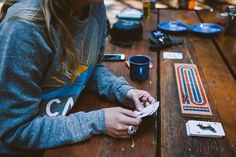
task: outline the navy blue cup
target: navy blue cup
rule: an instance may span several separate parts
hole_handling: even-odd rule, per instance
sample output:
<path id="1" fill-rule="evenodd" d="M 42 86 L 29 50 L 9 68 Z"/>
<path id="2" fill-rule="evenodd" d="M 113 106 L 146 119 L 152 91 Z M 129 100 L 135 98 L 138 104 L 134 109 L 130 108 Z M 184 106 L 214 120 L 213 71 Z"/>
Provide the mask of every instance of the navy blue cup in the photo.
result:
<path id="1" fill-rule="evenodd" d="M 130 77 L 132 80 L 141 81 L 147 80 L 149 77 L 149 65 L 151 61 L 151 58 L 147 56 L 143 55 L 136 55 L 129 57 L 128 60 L 130 63 Z"/>

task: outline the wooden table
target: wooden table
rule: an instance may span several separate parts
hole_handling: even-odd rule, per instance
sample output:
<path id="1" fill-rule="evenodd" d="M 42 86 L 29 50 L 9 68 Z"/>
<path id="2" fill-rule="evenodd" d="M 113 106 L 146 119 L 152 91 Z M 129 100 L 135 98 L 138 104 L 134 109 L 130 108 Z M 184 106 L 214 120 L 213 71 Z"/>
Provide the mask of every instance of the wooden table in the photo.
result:
<path id="1" fill-rule="evenodd" d="M 134 147 L 132 147 L 132 139 L 120 140 L 114 139 L 105 135 L 94 136 L 89 140 L 82 143 L 49 150 L 45 152 L 44 157 L 50 157 L 54 156 L 61 157 L 67 156 L 80 157 L 93 156 L 100 157 L 153 157 L 157 156 L 166 157 L 203 157 L 207 156 L 214 157 L 221 156 L 232 157 L 236 155 L 236 83 L 235 79 L 236 69 L 236 53 L 236 38 L 221 33 L 217 36 L 213 37 L 200 37 L 195 34 L 190 33 L 179 35 L 173 35 L 174 38 L 180 38 L 184 40 L 184 44 L 165 49 L 165 51 L 179 51 L 183 52 L 184 60 L 164 60 L 162 56 L 164 51 L 159 52 L 152 52 L 148 50 L 149 44 L 146 34 L 155 29 L 157 21 L 178 20 L 190 25 L 201 22 L 214 22 L 215 13 L 206 11 L 196 12 L 197 11 L 169 10 L 158 10 L 158 13 L 152 13 L 151 19 L 146 19 L 142 20 L 144 31 L 144 39 L 135 43 L 131 48 L 120 48 L 109 43 L 109 38 L 106 51 L 108 53 L 124 53 L 128 57 L 135 54 L 145 54 L 151 57 L 155 68 L 150 70 L 150 79 L 140 83 L 129 79 L 129 71 L 124 62 L 119 62 L 105 63 L 116 75 L 125 77 L 130 84 L 138 88 L 147 90 L 149 92 L 160 101 L 160 106 L 158 114 L 144 119 L 134 139 Z M 223 139 L 204 138 L 188 137 L 186 133 L 185 124 L 188 120 L 197 118 L 185 118 L 181 116 L 173 63 L 193 63 L 197 65 L 210 104 L 213 111 L 213 116 L 208 119 L 201 120 L 217 121 L 222 122 L 226 135 Z M 112 103 L 85 90 L 82 94 L 74 111 L 89 111 L 106 107 L 117 106 L 117 103 Z"/>
<path id="2" fill-rule="evenodd" d="M 191 156 L 210 156 L 214 157 L 219 156 L 226 156 L 231 157 L 235 156 L 236 150 L 236 83 L 235 79 L 236 49 L 236 38 L 228 36 L 222 33 L 215 37 L 200 37 L 189 32 L 186 34 L 177 37 L 183 39 L 185 43 L 184 45 L 173 47 L 164 51 L 179 51 L 183 52 L 184 58 L 183 60 L 164 60 L 162 56 L 163 50 L 160 54 L 160 93 L 161 109 L 160 118 L 161 124 L 160 129 L 161 147 L 160 156 L 165 157 L 176 156 L 174 157 Z M 213 111 L 213 116 L 209 119 L 202 119 L 204 120 L 217 121 L 221 122 L 227 135 L 222 139 L 188 137 L 186 133 L 186 128 L 185 124 L 188 120 L 197 118 L 183 118 L 181 115 L 174 69 L 173 64 L 175 63 L 193 63 L 197 65 L 211 107 Z M 160 10 L 159 13 L 160 21 L 173 20 L 181 21 L 189 25 L 202 22 L 214 22 L 215 14 L 210 12 L 204 11 L 202 12 L 174 10 Z"/>

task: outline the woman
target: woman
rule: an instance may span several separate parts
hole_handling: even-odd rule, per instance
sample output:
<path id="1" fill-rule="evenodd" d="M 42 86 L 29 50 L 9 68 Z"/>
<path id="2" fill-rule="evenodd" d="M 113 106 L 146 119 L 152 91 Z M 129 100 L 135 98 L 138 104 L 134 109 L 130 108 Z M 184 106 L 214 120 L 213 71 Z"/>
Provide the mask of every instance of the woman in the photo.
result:
<path id="1" fill-rule="evenodd" d="M 129 86 L 122 77 L 118 78 L 113 75 L 100 61 L 104 51 L 106 31 L 106 19 L 105 8 L 102 0 L 6 0 L 1 11 L 0 38 L 0 46 L 1 50 L 0 57 L 0 125 L 0 154 L 14 156 L 36 156 L 45 149 L 80 142 L 89 138 L 93 135 L 103 133 L 116 138 L 126 138 L 130 137 L 127 130 L 130 125 L 137 129 L 141 121 L 137 118 L 133 111 L 122 108 L 107 108 L 86 113 L 80 112 L 68 115 L 69 112 L 85 86 L 92 91 L 95 91 L 111 100 L 118 101 L 126 106 L 130 100 L 133 102 L 133 109 L 141 110 L 142 108 L 155 102 L 154 98 L 145 91 L 139 90 Z"/>

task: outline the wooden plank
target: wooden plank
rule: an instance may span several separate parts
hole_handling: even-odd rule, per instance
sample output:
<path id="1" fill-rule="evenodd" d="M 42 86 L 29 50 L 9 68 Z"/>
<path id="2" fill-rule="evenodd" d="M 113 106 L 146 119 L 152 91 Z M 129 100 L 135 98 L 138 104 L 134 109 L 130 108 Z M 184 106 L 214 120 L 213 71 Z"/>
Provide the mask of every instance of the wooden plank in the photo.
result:
<path id="1" fill-rule="evenodd" d="M 44 157 L 48 157 L 55 156 L 59 157 L 66 156 L 79 156 L 83 157 L 85 156 L 96 157 L 100 156 L 107 157 L 136 157 L 141 156 L 156 157 L 157 153 L 156 152 L 157 141 L 156 140 L 156 115 L 143 119 L 142 123 L 137 133 L 134 138 L 134 145 L 132 148 L 132 139 L 116 139 L 109 137 L 105 135 L 98 135 L 93 137 L 89 140 L 79 144 L 70 145 L 65 147 L 54 149 L 49 150 L 45 152 Z M 144 36 L 143 40 L 138 41 L 133 44 L 131 48 L 121 48 L 113 45 L 109 43 L 110 39 L 107 40 L 106 53 L 124 53 L 128 57 L 132 55 L 139 54 L 146 54 L 152 58 L 153 67 L 150 71 L 150 75 L 148 80 L 141 82 L 132 81 L 129 76 L 129 70 L 125 64 L 125 62 L 106 62 L 107 66 L 118 76 L 122 76 L 133 86 L 140 89 L 146 90 L 150 93 L 155 97 L 157 96 L 157 54 L 149 51 L 148 48 L 148 40 L 146 36 L 146 33 L 155 28 L 157 15 L 153 13 L 150 19 L 146 19 L 142 20 L 144 31 L 143 36 Z M 84 91 L 80 97 L 74 111 L 89 111 L 105 107 L 110 107 L 117 106 L 118 104 L 107 100 L 98 96 L 98 95 L 89 93 L 88 91 Z"/>
<path id="2" fill-rule="evenodd" d="M 148 80 L 142 82 L 132 81 L 129 76 L 129 70 L 123 61 L 122 65 L 114 62 L 107 63 L 108 67 L 116 74 L 125 77 L 128 82 L 133 86 L 137 88 L 146 90 L 155 97 L 157 96 L 157 79 L 156 75 L 157 71 L 157 54 L 149 51 L 148 38 L 147 40 L 146 34 L 150 32 L 154 28 L 155 28 L 157 16 L 153 13 L 150 19 L 144 19 L 142 22 L 143 30 L 143 40 L 138 41 L 133 44 L 130 48 L 120 48 L 108 43 L 106 48 L 106 53 L 124 53 L 126 56 L 126 58 L 136 54 L 143 54 L 147 55 L 152 59 L 153 67 L 150 71 L 150 75 Z M 113 143 L 112 149 L 117 149 L 122 147 L 126 149 L 121 155 L 119 151 L 115 152 L 111 150 L 111 156 L 156 156 L 156 138 L 155 117 L 145 119 L 140 127 L 140 134 L 138 133 L 135 138 L 135 148 L 130 147 L 130 139 L 121 143 L 120 141 Z"/>
<path id="3" fill-rule="evenodd" d="M 177 38 L 181 38 L 185 41 L 183 46 L 176 46 L 165 50 L 168 51 L 182 51 L 184 56 L 184 60 L 164 60 L 162 56 L 163 52 L 160 55 L 160 87 L 161 131 L 161 157 L 166 157 L 173 156 L 177 157 L 188 156 L 226 156 L 230 157 L 235 156 L 236 150 L 236 117 L 231 115 L 236 115 L 236 83 L 234 79 L 224 63 L 224 62 L 220 55 L 211 38 L 199 37 L 190 33 L 184 35 L 174 36 Z M 189 119 L 182 117 L 179 105 L 177 86 L 175 78 L 174 68 L 173 63 L 193 63 L 197 65 L 207 96 L 213 112 L 213 115 L 211 119 L 204 119 L 206 120 L 217 121 L 221 122 L 225 130 L 226 136 L 222 139 L 191 137 L 187 137 L 185 124 Z M 190 25 L 192 24 L 199 23 L 200 21 L 195 11 L 167 10 L 161 10 L 159 14 L 160 21 L 175 20 L 184 22 Z"/>
<path id="4" fill-rule="evenodd" d="M 225 32 L 221 33 L 219 34 L 221 35 L 216 36 L 214 39 L 220 50 L 220 52 L 222 55 L 227 64 L 229 69 L 232 73 L 234 77 L 235 80 L 236 78 L 236 60 L 235 62 L 236 56 L 236 36 L 232 36 L 225 34 Z M 212 23 L 218 22 L 217 21 L 217 16 L 220 16 L 216 14 L 218 13 L 216 12 L 205 11 L 207 10 L 203 11 L 198 11 L 199 15 L 203 22 Z"/>

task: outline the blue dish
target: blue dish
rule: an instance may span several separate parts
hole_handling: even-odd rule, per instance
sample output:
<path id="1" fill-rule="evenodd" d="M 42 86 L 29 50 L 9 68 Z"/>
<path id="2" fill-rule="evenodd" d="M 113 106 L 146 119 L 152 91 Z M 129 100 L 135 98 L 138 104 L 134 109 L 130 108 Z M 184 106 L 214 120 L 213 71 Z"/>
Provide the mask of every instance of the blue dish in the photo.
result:
<path id="1" fill-rule="evenodd" d="M 200 24 L 195 24 L 190 27 L 190 30 L 196 33 L 202 34 L 205 35 L 213 35 L 222 31 L 223 31 L 224 28 L 221 26 L 217 24 L 209 23 L 198 23 Z"/>
<path id="2" fill-rule="evenodd" d="M 162 30 L 172 32 L 183 32 L 188 30 L 189 28 L 189 26 L 184 23 L 176 21 L 167 21 L 163 22 L 160 22 L 158 25 L 158 27 Z"/>

